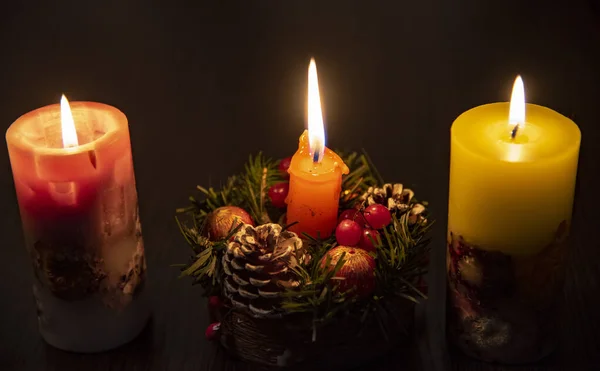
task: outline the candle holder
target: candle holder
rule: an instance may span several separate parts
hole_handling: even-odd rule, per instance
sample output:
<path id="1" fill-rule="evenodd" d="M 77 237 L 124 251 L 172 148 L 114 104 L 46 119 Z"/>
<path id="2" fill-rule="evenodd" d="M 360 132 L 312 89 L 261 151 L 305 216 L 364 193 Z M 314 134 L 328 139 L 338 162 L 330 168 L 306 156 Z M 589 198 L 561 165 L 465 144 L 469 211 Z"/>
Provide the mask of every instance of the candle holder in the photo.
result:
<path id="1" fill-rule="evenodd" d="M 241 174 L 232 176 L 224 186 L 218 189 L 198 187 L 201 197 L 192 197 L 190 206 L 179 209 L 178 226 L 193 252 L 190 260 L 181 266 L 182 276 L 190 276 L 209 298 L 209 315 L 214 322 L 206 330 L 206 339 L 218 341 L 232 356 L 251 363 L 260 364 L 264 369 L 287 368 L 316 369 L 325 365 L 340 370 L 354 368 L 359 363 L 406 346 L 412 341 L 414 305 L 426 298 L 423 278 L 428 262 L 429 249 L 427 235 L 432 222 L 428 217 L 427 203 L 418 201 L 411 190 L 400 184 L 384 183 L 366 154 L 350 152 L 339 155 L 339 166 L 348 166 L 349 173 L 341 179 L 333 207 L 333 222 L 315 223 L 311 220 L 303 224 L 307 230 L 289 228 L 297 221 L 289 219 L 286 206 L 289 159 L 274 161 L 262 155 L 252 157 Z M 331 210 L 313 216 L 323 219 Z M 299 197 L 309 200 L 309 195 L 304 194 Z"/>
<path id="2" fill-rule="evenodd" d="M 59 105 L 52 105 L 27 113 L 15 121 L 8 130 L 6 136 L 27 249 L 31 257 L 34 274 L 33 287 L 41 336 L 52 346 L 69 351 L 88 353 L 107 350 L 129 342 L 141 332 L 149 317 L 149 307 L 144 292 L 146 265 L 127 120 L 124 114 L 113 107 L 92 102 L 73 102 L 71 106 L 79 144 L 70 148 L 63 148 L 61 141 L 61 109 Z"/>
<path id="3" fill-rule="evenodd" d="M 539 361 L 553 352 L 558 344 L 558 315 L 563 292 L 567 246 L 566 239 L 568 229 L 566 220 L 558 226 L 555 241 L 537 253 L 525 255 L 510 255 L 497 251 L 489 250 L 467 243 L 462 236 L 450 232 L 447 250 L 448 302 L 448 329 L 451 342 L 467 355 L 484 361 L 508 364 L 525 364 Z"/>

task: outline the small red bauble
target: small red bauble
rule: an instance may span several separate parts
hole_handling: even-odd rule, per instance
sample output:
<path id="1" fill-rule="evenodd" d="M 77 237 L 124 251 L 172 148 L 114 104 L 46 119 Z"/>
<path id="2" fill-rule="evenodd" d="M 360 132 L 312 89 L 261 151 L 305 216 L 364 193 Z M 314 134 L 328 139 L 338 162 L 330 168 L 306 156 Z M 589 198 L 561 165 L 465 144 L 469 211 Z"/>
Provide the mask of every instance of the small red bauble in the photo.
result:
<path id="1" fill-rule="evenodd" d="M 391 220 L 391 214 L 389 210 L 384 206 L 380 204 L 374 204 L 366 207 L 363 213 L 364 216 L 369 225 L 374 229 L 381 229 L 385 227 L 390 224 Z"/>
<path id="2" fill-rule="evenodd" d="M 209 298 L 207 307 L 208 307 L 209 318 L 211 322 L 217 322 L 220 320 L 221 316 L 221 308 L 223 304 L 223 303 L 220 297 L 216 296 L 210 296 Z"/>
<path id="3" fill-rule="evenodd" d="M 233 206 L 224 206 L 217 209 L 210 213 L 207 219 L 207 231 L 211 240 L 215 241 L 227 237 L 231 230 L 237 226 L 240 222 L 252 225 L 254 225 L 252 218 L 246 211 L 239 207 Z"/>
<path id="4" fill-rule="evenodd" d="M 375 251 L 377 244 L 381 243 L 381 239 L 380 234 L 377 230 L 371 229 L 364 229 L 358 247 L 368 252 Z M 373 240 L 375 243 L 374 245 Z"/>
<path id="5" fill-rule="evenodd" d="M 361 228 L 365 228 L 367 223 L 362 213 L 357 209 L 348 209 L 343 211 L 340 215 L 338 219 L 338 224 L 342 221 L 347 219 L 352 220 L 359 224 Z"/>
<path id="6" fill-rule="evenodd" d="M 278 169 L 280 171 L 281 175 L 285 177 L 285 178 L 289 178 L 289 175 L 288 170 L 290 166 L 292 158 L 293 157 L 288 157 L 283 159 L 279 162 Z"/>
<path id="7" fill-rule="evenodd" d="M 269 188 L 268 193 L 269 197 L 271 201 L 272 205 L 278 208 L 284 208 L 287 206 L 285 201 L 289 192 L 289 182 L 281 182 L 273 185 Z"/>
<path id="8" fill-rule="evenodd" d="M 220 309 L 222 305 L 222 301 L 220 297 L 216 296 L 210 296 L 209 299 L 208 304 L 209 302 L 209 307 L 216 310 Z"/>
<path id="9" fill-rule="evenodd" d="M 359 243 L 362 236 L 362 229 L 358 223 L 349 219 L 345 219 L 340 222 L 336 228 L 335 233 L 336 239 L 339 245 L 351 246 L 355 246 Z"/>
<path id="10" fill-rule="evenodd" d="M 346 292 L 354 290 L 352 295 L 362 298 L 368 297 L 373 291 L 375 287 L 375 260 L 367 251 L 358 248 L 343 246 L 337 246 L 329 251 L 322 259 L 320 263 L 322 268 L 325 268 L 328 255 L 331 259 L 329 268 L 333 269 L 339 260 L 343 253 L 345 253 L 344 258 L 345 262 L 335 276 L 339 278 L 344 278 L 344 280 L 335 280 L 338 284 L 338 289 L 342 292 Z"/>
<path id="11" fill-rule="evenodd" d="M 217 323 L 213 323 L 208 326 L 205 332 L 205 336 L 207 340 L 211 341 L 217 338 L 219 334 L 221 324 L 219 323 L 221 322 L 215 322 Z"/>

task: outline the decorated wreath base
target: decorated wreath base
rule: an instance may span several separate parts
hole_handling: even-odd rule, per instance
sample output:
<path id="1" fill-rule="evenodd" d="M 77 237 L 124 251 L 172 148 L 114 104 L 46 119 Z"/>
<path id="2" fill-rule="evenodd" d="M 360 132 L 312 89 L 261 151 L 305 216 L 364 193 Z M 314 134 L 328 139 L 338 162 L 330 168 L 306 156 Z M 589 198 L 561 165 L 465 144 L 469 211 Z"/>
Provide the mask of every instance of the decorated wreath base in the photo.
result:
<path id="1" fill-rule="evenodd" d="M 337 225 L 331 236 L 323 239 L 291 231 L 286 215 L 286 205 L 289 159 L 273 161 L 260 155 L 250 159 L 243 173 L 232 177 L 219 189 L 198 187 L 204 199 L 190 198 L 191 206 L 179 210 L 187 219 L 176 218 L 180 229 L 193 252 L 190 262 L 181 265 L 182 275 L 193 278 L 193 283 L 201 285 L 209 299 L 209 309 L 213 322 L 206 331 L 206 339 L 218 341 L 231 355 L 244 361 L 268 368 L 314 368 L 326 364 L 329 369 L 346 369 L 409 344 L 412 339 L 414 306 L 425 298 L 423 279 L 428 262 L 429 249 L 426 235 L 432 223 L 427 214 L 426 202 L 418 202 L 412 191 L 401 184 L 384 183 L 367 156 L 355 152 L 340 156 L 351 171 L 342 180 Z"/>
<path id="2" fill-rule="evenodd" d="M 314 369 L 318 365 L 326 364 L 328 369 L 351 369 L 361 363 L 384 355 L 393 350 L 407 345 L 411 340 L 410 335 L 413 329 L 413 317 L 414 303 L 398 299 L 396 303 L 390 303 L 393 315 L 386 322 L 388 338 L 383 336 L 379 323 L 371 316 L 363 323 L 359 315 L 351 314 L 322 327 L 313 342 L 312 317 L 304 315 L 292 315 L 288 318 L 276 319 L 257 319 L 246 311 L 240 310 L 224 311 L 220 320 L 219 341 L 229 354 L 241 360 L 265 366 L 265 368 L 277 368 L 281 367 L 292 368 Z"/>
<path id="3" fill-rule="evenodd" d="M 567 223 L 563 222 L 558 227 L 555 241 L 538 253 L 521 256 L 513 256 L 497 251 L 486 250 L 468 243 L 461 237 L 450 232 L 447 253 L 448 296 L 449 302 L 448 311 L 449 337 L 452 343 L 467 355 L 488 362 L 497 362 L 505 364 L 526 364 L 536 362 L 547 356 L 556 349 L 558 342 L 557 320 L 564 282 L 566 253 L 567 249 L 566 238 L 568 231 Z"/>

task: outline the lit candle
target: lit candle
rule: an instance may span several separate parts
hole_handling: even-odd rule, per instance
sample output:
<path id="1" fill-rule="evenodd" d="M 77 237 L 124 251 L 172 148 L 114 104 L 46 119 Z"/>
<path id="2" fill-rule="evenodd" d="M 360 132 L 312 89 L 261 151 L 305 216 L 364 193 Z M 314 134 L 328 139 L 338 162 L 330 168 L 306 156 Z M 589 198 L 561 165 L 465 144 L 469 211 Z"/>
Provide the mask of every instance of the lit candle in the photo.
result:
<path id="1" fill-rule="evenodd" d="M 149 315 L 146 300 L 141 296 L 146 267 L 138 211 L 137 196 L 127 120 L 124 114 L 115 108 L 103 104 L 88 102 L 75 102 L 70 105 L 64 96 L 59 104 L 44 107 L 23 115 L 9 127 L 6 137 L 27 248 L 32 258 L 35 276 L 34 287 L 40 331 L 44 339 L 53 346 L 70 351 L 85 352 L 103 351 L 120 345 L 134 338 L 143 328 Z"/>
<path id="2" fill-rule="evenodd" d="M 466 353 L 482 360 L 510 364 L 537 362 L 555 349 L 558 339 L 556 321 L 564 280 L 567 238 L 571 219 L 581 134 L 575 122 L 550 109 L 532 104 L 526 104 L 522 79 L 517 77 L 510 103 L 495 103 L 473 108 L 457 118 L 451 127 L 451 154 L 449 202 L 447 264 L 449 308 L 448 333 L 451 341 Z"/>
<path id="3" fill-rule="evenodd" d="M 330 236 L 336 226 L 342 175 L 348 174 L 349 170 L 342 160 L 336 153 L 325 147 L 325 137 L 316 66 L 314 59 L 312 59 L 309 66 L 308 75 L 308 130 L 301 135 L 298 149 L 292 158 L 289 170 L 290 175 L 289 190 L 287 201 L 287 223 L 298 222 L 289 229 L 301 235 L 306 232 L 309 236 L 325 238 Z"/>
<path id="4" fill-rule="evenodd" d="M 515 82 L 511 102 L 488 104 L 471 109 L 457 118 L 451 128 L 451 155 L 448 228 L 453 234 L 462 236 L 465 240 L 484 249 L 501 251 L 513 254 L 530 254 L 538 252 L 553 241 L 558 227 L 565 220 L 568 224 L 571 218 L 581 134 L 578 127 L 573 121 L 548 108 L 531 104 L 525 104 L 523 81 L 518 77 Z"/>

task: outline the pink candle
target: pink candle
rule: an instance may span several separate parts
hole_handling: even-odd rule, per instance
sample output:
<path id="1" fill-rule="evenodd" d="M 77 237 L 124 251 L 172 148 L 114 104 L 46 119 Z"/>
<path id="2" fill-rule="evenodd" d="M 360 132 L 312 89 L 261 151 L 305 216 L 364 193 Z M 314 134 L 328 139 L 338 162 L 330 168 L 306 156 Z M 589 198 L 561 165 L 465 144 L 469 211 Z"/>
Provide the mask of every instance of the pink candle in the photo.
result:
<path id="1" fill-rule="evenodd" d="M 38 317 L 41 334 L 48 343 L 61 349 L 83 352 L 96 352 L 116 347 L 134 338 L 144 326 L 149 314 L 142 292 L 146 268 L 139 216 L 127 118 L 116 108 L 99 103 L 85 102 L 72 102 L 72 109 L 64 96 L 60 104 L 51 105 L 30 112 L 17 119 L 8 129 L 6 137 L 27 248 L 32 258 L 35 276 L 34 291 L 38 308 Z"/>

